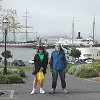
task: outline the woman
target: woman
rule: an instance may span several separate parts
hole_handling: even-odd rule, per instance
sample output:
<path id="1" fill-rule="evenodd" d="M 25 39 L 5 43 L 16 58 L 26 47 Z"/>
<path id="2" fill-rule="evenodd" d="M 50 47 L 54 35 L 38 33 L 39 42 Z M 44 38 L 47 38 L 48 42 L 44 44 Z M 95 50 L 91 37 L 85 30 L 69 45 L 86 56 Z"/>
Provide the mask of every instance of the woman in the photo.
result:
<path id="1" fill-rule="evenodd" d="M 68 93 L 68 89 L 67 91 L 66 86 L 65 75 L 67 63 L 64 51 L 62 50 L 64 49 L 62 49 L 60 44 L 56 44 L 55 49 L 56 50 L 52 52 L 51 57 L 51 63 L 50 64 L 52 72 L 52 89 L 50 93 L 55 93 L 56 86 L 57 84 L 58 74 L 59 74 L 61 82 L 62 88 L 62 92 L 64 93 Z"/>
<path id="2" fill-rule="evenodd" d="M 33 74 L 34 74 L 33 88 L 32 92 L 31 93 L 31 94 L 35 94 L 35 92 L 37 84 L 37 73 L 41 70 L 42 70 L 44 75 L 46 74 L 46 70 L 48 62 L 48 58 L 46 53 L 45 55 L 45 52 L 44 47 L 40 46 L 38 49 L 37 53 L 34 57 L 34 65 L 35 69 Z M 43 84 L 40 84 L 40 93 L 43 94 L 46 92 L 43 90 Z"/>

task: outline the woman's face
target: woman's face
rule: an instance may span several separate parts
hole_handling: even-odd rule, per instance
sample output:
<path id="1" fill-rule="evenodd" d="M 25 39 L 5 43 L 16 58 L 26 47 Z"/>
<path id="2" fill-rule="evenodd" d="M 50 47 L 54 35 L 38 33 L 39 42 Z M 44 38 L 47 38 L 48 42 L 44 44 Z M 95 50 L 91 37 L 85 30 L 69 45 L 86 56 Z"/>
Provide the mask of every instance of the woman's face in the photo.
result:
<path id="1" fill-rule="evenodd" d="M 43 53 L 43 49 L 39 49 L 39 53 L 42 54 Z"/>
<path id="2" fill-rule="evenodd" d="M 56 51 L 60 51 L 60 46 L 57 46 L 55 47 Z"/>

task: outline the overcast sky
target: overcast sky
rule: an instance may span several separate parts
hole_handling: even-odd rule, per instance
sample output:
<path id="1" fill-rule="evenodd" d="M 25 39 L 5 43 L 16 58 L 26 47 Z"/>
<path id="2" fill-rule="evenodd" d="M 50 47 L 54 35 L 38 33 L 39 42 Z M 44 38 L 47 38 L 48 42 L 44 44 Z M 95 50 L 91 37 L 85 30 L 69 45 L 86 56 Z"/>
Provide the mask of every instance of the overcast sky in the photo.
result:
<path id="1" fill-rule="evenodd" d="M 92 27 L 94 14 L 95 14 L 96 22 L 95 31 L 96 35 L 96 39 L 100 40 L 99 38 L 100 34 L 100 0 L 3 0 L 3 7 L 8 8 L 16 9 L 18 13 L 19 19 L 23 19 L 20 17 L 23 16 L 26 9 L 27 8 L 30 13 L 29 12 L 29 16 L 33 17 L 31 19 L 30 18 L 28 23 L 34 27 L 33 31 L 35 32 L 36 31 L 40 34 L 52 34 L 50 35 L 59 34 L 65 34 L 69 36 L 71 36 L 70 35 L 72 31 L 72 20 L 74 15 L 75 25 L 75 33 L 76 35 L 78 31 L 80 31 L 83 37 L 88 37 L 86 36 L 92 35 Z"/>

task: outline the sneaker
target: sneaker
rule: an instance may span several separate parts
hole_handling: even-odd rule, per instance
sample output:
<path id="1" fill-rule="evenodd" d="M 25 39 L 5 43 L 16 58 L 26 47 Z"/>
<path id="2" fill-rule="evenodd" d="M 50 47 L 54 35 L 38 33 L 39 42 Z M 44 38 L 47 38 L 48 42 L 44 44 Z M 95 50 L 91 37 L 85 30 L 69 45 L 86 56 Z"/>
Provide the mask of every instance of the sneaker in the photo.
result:
<path id="1" fill-rule="evenodd" d="M 54 94 L 55 93 L 55 89 L 52 89 L 50 92 L 50 94 Z"/>
<path id="2" fill-rule="evenodd" d="M 31 95 L 35 94 L 35 90 L 32 90 Z"/>
<path id="3" fill-rule="evenodd" d="M 40 94 L 45 94 L 45 91 L 44 90 L 40 88 Z"/>
<path id="4" fill-rule="evenodd" d="M 70 92 L 66 89 L 63 89 L 62 92 L 66 94 Z"/>

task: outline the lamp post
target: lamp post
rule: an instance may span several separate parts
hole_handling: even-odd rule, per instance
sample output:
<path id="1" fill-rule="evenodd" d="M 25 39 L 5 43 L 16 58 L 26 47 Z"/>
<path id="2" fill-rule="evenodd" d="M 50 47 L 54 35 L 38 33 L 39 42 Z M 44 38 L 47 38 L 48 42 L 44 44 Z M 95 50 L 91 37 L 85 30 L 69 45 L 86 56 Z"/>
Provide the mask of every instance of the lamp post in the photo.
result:
<path id="1" fill-rule="evenodd" d="M 5 18 L 2 23 L 3 31 L 4 35 L 5 39 L 4 37 L 5 46 L 5 50 L 4 63 L 4 75 L 7 74 L 7 64 L 6 51 L 6 42 L 8 29 L 9 23 L 8 18 Z"/>

